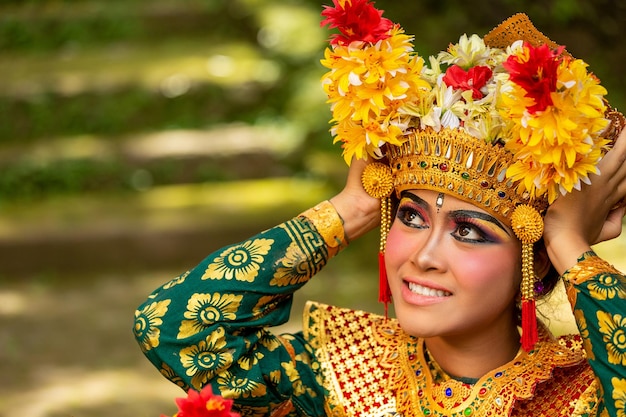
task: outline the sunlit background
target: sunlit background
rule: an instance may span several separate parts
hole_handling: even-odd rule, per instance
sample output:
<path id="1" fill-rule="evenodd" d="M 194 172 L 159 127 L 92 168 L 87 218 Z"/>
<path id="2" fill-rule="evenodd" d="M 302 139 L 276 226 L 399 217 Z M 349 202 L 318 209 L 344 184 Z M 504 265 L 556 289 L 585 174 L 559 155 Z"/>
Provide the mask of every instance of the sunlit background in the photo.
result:
<path id="1" fill-rule="evenodd" d="M 175 409 L 173 398 L 183 393 L 166 381 L 143 358 L 132 336 L 133 311 L 154 287 L 188 269 L 212 251 L 278 223 L 331 196 L 341 187 L 346 168 L 328 133 L 329 112 L 318 80 L 325 71 L 319 63 L 328 33 L 319 26 L 320 0 L 1 0 L 0 15 L 0 416 L 51 417 L 107 416 L 128 417 L 171 415 Z M 626 108 L 626 86 L 623 79 L 625 3 L 618 0 L 590 2 L 579 0 L 488 0 L 479 2 L 427 0 L 378 0 L 377 5 L 415 37 L 418 50 L 426 56 L 444 48 L 464 32 L 482 34 L 514 12 L 525 11 L 550 38 L 567 45 L 573 55 L 584 58 L 606 86 L 613 107 Z M 296 296 L 293 319 L 283 330 L 297 329 L 303 301 L 309 299 L 380 312 L 375 293 L 376 233 L 351 247 Z M 545 308 L 556 332 L 573 331 L 570 312 L 562 307 L 562 293 L 556 293 L 557 301 Z M 598 247 L 598 252 L 626 271 L 626 237 Z"/>

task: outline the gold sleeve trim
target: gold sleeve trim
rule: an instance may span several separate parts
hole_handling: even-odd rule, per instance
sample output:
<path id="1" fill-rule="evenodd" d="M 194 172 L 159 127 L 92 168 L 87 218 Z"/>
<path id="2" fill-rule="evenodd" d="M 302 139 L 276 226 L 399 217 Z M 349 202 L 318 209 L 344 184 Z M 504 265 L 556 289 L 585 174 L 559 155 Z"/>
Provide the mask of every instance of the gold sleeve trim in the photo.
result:
<path id="1" fill-rule="evenodd" d="M 341 248 L 347 246 L 347 243 L 344 232 L 343 221 L 330 201 L 324 201 L 302 213 L 299 217 L 305 217 L 311 221 L 326 243 L 331 248 Z"/>
<path id="2" fill-rule="evenodd" d="M 606 273 L 610 274 L 621 275 L 621 272 L 601 258 L 594 254 L 586 253 L 579 262 L 567 271 L 563 276 L 563 280 L 571 284 L 578 285 L 596 276 L 600 273 Z"/>

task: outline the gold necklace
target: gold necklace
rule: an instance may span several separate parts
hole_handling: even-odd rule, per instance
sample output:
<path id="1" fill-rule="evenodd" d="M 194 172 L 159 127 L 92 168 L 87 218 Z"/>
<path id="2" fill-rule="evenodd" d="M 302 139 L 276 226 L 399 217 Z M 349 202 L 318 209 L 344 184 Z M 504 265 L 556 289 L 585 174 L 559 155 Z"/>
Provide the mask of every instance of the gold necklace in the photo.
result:
<path id="1" fill-rule="evenodd" d="M 507 415 L 512 407 L 515 396 L 530 389 L 527 369 L 528 362 L 535 362 L 535 355 L 521 351 L 515 359 L 507 364 L 490 372 L 481 378 L 474 384 L 463 382 L 451 377 L 432 359 L 432 355 L 426 355 L 423 339 L 410 339 L 399 346 L 398 359 L 399 368 L 395 372 L 395 384 L 397 407 L 404 417 L 431 416 L 464 417 L 491 417 Z"/>

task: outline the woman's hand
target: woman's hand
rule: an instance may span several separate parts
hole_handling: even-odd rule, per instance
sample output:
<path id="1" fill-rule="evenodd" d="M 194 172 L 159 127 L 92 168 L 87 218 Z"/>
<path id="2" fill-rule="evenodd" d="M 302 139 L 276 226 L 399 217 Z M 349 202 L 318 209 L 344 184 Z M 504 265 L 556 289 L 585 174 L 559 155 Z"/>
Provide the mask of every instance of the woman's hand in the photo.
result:
<path id="1" fill-rule="evenodd" d="M 622 230 L 622 219 L 625 213 L 626 179 L 626 128 L 620 134 L 612 149 L 606 154 L 599 164 L 600 175 L 590 175 L 591 185 L 584 185 L 580 191 L 575 190 L 567 195 L 561 196 L 548 208 L 544 221 L 544 238 L 550 259 L 559 273 L 563 273 L 577 262 L 578 257 L 583 253 L 591 249 L 591 245 L 618 237 Z"/>
<path id="2" fill-rule="evenodd" d="M 361 176 L 365 167 L 372 160 L 366 161 L 353 159 L 349 169 L 346 184 L 342 191 L 330 200 L 341 217 L 344 222 L 344 231 L 349 242 L 359 237 L 376 227 L 380 222 L 380 200 L 374 198 L 367 194 L 362 185 Z"/>

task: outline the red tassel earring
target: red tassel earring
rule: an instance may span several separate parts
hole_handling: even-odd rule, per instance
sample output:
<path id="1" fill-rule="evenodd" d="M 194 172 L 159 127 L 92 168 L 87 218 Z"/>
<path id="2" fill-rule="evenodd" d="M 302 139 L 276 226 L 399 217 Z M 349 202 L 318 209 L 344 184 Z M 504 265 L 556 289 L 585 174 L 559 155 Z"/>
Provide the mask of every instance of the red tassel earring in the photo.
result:
<path id="1" fill-rule="evenodd" d="M 522 280 L 521 284 L 522 308 L 522 333 L 521 340 L 522 348 L 527 352 L 533 349 L 538 339 L 538 335 L 535 300 L 534 293 L 534 263 L 533 244 L 540 239 L 543 233 L 543 219 L 537 210 L 532 207 L 525 205 L 521 205 L 516 208 L 511 217 L 511 222 L 513 230 L 522 243 Z"/>
<path id="2" fill-rule="evenodd" d="M 387 236 L 391 222 L 391 205 L 389 197 L 393 190 L 393 178 L 389 167 L 381 163 L 370 163 L 365 168 L 361 178 L 364 189 L 372 197 L 380 199 L 381 209 L 380 244 L 378 257 L 379 269 L 379 302 L 384 303 L 385 309 L 385 317 L 388 317 L 388 306 L 391 301 L 391 293 L 387 277 L 384 255 L 385 253 Z"/>
<path id="3" fill-rule="evenodd" d="M 384 303 L 385 314 L 386 319 L 388 316 L 388 306 L 391 301 L 391 293 L 387 276 L 384 256 L 385 254 L 387 235 L 390 227 L 391 219 L 390 201 L 388 197 L 383 197 L 381 200 L 381 214 L 380 237 L 380 246 L 378 258 L 379 264 L 379 302 Z"/>

